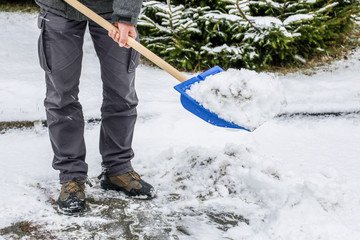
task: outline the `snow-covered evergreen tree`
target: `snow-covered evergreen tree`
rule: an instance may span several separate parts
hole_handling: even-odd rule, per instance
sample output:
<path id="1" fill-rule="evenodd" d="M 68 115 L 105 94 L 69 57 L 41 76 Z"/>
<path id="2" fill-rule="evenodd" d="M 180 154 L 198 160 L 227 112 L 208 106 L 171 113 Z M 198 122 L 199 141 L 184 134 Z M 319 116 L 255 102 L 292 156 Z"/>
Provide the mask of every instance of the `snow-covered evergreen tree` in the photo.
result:
<path id="1" fill-rule="evenodd" d="M 180 1 L 160 0 L 144 2 L 143 12 L 139 22 L 139 29 L 144 44 L 152 50 L 177 67 L 186 70 L 201 70 L 218 65 L 224 68 L 234 67 L 239 68 L 244 67 L 252 69 L 260 69 L 272 66 L 283 66 L 303 63 L 316 56 L 326 54 L 327 50 L 345 43 L 354 26 L 355 18 L 359 13 L 359 2 L 355 0 L 250 0 L 220 0 L 200 1 L 190 0 Z"/>

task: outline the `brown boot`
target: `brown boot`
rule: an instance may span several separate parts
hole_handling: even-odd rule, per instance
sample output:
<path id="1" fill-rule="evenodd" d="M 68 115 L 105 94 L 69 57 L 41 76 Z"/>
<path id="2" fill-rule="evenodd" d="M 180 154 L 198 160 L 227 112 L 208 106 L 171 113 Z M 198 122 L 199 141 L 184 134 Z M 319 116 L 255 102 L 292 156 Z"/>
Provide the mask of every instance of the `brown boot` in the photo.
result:
<path id="1" fill-rule="evenodd" d="M 58 205 L 59 211 L 66 214 L 70 214 L 77 213 L 85 211 L 86 207 L 85 194 L 85 187 L 84 182 L 74 181 L 70 181 L 72 182 L 67 182 L 62 184 L 61 192 L 58 201 Z"/>
<path id="2" fill-rule="evenodd" d="M 116 176 L 108 176 L 105 174 L 101 181 L 101 188 L 108 190 L 114 190 L 123 192 L 128 195 L 140 199 L 151 199 L 155 197 L 155 192 L 153 186 L 146 182 L 142 180 L 138 174 L 134 171 L 132 171 L 127 173 Z"/>

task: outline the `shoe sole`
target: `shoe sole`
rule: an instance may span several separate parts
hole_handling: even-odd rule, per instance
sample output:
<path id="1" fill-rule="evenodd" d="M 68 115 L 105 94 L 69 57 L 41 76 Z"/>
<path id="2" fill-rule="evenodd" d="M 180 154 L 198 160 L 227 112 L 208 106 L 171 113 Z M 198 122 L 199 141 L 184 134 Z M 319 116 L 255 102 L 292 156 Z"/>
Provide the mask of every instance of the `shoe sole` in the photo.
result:
<path id="1" fill-rule="evenodd" d="M 69 215 L 80 214 L 86 212 L 87 208 L 86 200 L 82 200 L 82 201 L 75 204 L 71 207 L 61 207 L 60 200 L 58 200 L 58 211 L 63 214 Z"/>
<path id="2" fill-rule="evenodd" d="M 77 215 L 81 215 L 85 213 L 86 212 L 87 212 L 86 208 L 81 210 L 66 210 L 62 209 L 58 206 L 57 210 L 58 210 L 59 213 L 66 215 L 72 216 Z"/>

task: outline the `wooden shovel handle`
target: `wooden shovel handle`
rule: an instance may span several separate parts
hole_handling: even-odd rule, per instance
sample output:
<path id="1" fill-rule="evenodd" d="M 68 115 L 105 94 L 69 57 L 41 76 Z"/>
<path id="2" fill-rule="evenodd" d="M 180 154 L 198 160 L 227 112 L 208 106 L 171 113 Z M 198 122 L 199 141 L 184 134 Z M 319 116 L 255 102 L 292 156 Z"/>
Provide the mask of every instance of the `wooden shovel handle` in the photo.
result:
<path id="1" fill-rule="evenodd" d="M 127 44 L 136 50 L 151 61 L 174 77 L 181 82 L 188 80 L 188 78 L 180 72 L 151 51 L 138 42 L 134 39 L 128 36 Z M 118 28 L 117 28 L 112 24 L 103 18 L 87 7 L 76 0 L 63 0 L 73 7 L 95 22 L 99 25 L 106 29 L 107 31 L 114 30 L 119 32 Z"/>

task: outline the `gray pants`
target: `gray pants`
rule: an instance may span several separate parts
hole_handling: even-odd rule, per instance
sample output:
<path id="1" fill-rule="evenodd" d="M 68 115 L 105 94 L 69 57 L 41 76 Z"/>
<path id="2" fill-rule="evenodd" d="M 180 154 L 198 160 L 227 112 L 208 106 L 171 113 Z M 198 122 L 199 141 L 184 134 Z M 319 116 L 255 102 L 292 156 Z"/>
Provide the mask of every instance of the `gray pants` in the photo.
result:
<path id="1" fill-rule="evenodd" d="M 40 65 L 45 70 L 46 92 L 45 105 L 50 138 L 54 154 L 53 168 L 60 171 L 60 183 L 76 180 L 84 180 L 87 175 L 88 167 L 85 161 L 86 150 L 84 139 L 84 120 L 81 106 L 78 100 L 80 74 L 83 54 L 82 49 L 85 30 L 88 25 L 97 55 L 100 61 L 101 71 L 101 76 L 103 83 L 103 101 L 101 109 L 102 116 L 100 139 L 100 152 L 102 156 L 102 164 L 107 170 L 109 176 L 115 176 L 133 170 L 130 161 L 134 155 L 131 145 L 137 113 L 136 108 L 138 101 L 134 86 L 135 72 L 139 59 L 139 54 L 133 49 L 121 48 L 107 35 L 107 31 L 91 21 L 84 21 L 80 22 L 69 20 L 41 9 L 38 20 L 38 25 L 41 30 L 38 46 Z"/>

